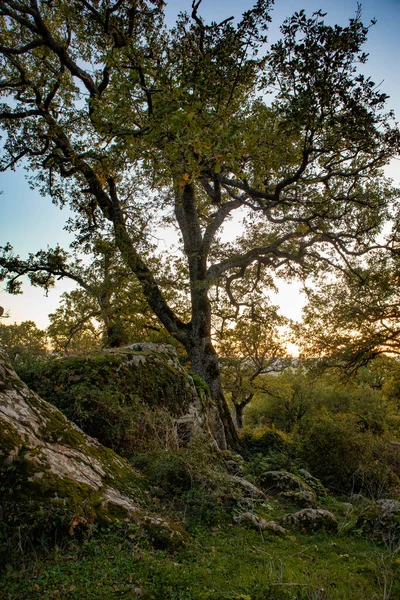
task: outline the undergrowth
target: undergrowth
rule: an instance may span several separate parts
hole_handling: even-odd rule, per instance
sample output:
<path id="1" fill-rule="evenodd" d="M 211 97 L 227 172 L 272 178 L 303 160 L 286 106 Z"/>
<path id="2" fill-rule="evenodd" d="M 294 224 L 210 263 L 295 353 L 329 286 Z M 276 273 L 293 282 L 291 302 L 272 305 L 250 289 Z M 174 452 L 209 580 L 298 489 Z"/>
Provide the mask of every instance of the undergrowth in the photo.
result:
<path id="1" fill-rule="evenodd" d="M 106 526 L 96 522 L 73 528 L 64 514 L 65 536 L 32 539 L 33 527 L 29 544 L 16 544 L 0 577 L 0 597 L 6 600 L 109 600 L 113 598 L 140 598 L 144 600 L 348 600 L 355 598 L 370 600 L 394 600 L 400 596 L 399 548 L 367 538 L 355 527 L 357 508 L 331 496 L 320 497 L 320 507 L 334 511 L 339 520 L 339 534 L 323 532 L 308 535 L 301 531 L 293 531 L 283 537 L 234 525 L 231 517 L 241 511 L 239 494 L 224 466 L 226 458 L 199 438 L 184 448 L 156 448 L 151 452 L 136 455 L 132 462 L 148 480 L 152 494 L 151 507 L 155 514 L 181 521 L 191 536 L 185 548 L 157 549 L 140 523 L 122 519 Z M 287 498 L 267 497 L 253 500 L 252 510 L 267 520 L 278 520 L 283 514 L 297 510 Z M 45 516 L 32 514 L 31 521 L 33 525 Z M 252 466 L 250 459 L 246 464 L 247 470 Z M 20 528 L 20 536 L 28 533 Z M 50 520 L 58 515 L 46 515 Z M 268 460 L 268 451 L 263 457 Z"/>
<path id="2" fill-rule="evenodd" d="M 107 528 L 93 529 L 79 545 L 75 540 L 42 556 L 33 556 L 29 562 L 9 566 L 0 579 L 5 600 L 35 600 L 66 599 L 108 600 L 112 598 L 141 598 L 145 600 L 304 600 L 318 599 L 343 600 L 353 598 L 374 600 L 383 599 L 383 583 L 390 587 L 392 599 L 399 598 L 399 564 L 384 546 L 375 545 L 355 535 L 331 537 L 325 534 L 316 534 L 312 538 L 301 533 L 285 538 L 278 538 L 226 524 L 213 527 L 199 526 L 185 549 L 172 554 L 154 549 L 138 527 L 132 524 L 120 523 Z"/>

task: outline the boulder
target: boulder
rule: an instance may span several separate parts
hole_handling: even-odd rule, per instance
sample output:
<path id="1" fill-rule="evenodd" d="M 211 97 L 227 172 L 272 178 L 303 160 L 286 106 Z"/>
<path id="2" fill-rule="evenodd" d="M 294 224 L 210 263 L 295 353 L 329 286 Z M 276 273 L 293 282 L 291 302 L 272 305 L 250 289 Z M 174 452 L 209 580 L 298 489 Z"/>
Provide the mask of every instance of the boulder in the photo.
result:
<path id="1" fill-rule="evenodd" d="M 283 536 L 287 534 L 287 530 L 273 521 L 268 521 L 250 512 L 246 512 L 232 518 L 235 524 L 247 526 L 260 531 L 268 531 L 277 535 L 281 535 Z"/>
<path id="2" fill-rule="evenodd" d="M 224 463 L 227 470 L 231 475 L 241 477 L 245 477 L 245 467 L 244 469 L 245 462 L 242 456 L 238 454 L 234 454 L 226 450 L 223 455 Z"/>
<path id="3" fill-rule="evenodd" d="M 299 491 L 293 491 L 281 492 L 280 496 L 288 499 L 298 506 L 307 508 L 311 507 L 312 508 L 316 508 L 317 504 L 316 497 L 315 493 L 310 491 L 304 490 Z"/>
<path id="4" fill-rule="evenodd" d="M 392 499 L 381 499 L 375 502 L 371 502 L 366 505 L 357 520 L 356 525 L 359 528 L 366 534 L 378 539 L 382 539 L 387 542 L 398 543 L 400 540 L 400 501 Z"/>
<path id="5" fill-rule="evenodd" d="M 53 404 L 90 436 L 94 437 L 123 456 L 129 457 L 136 451 L 146 451 L 148 441 L 162 435 L 169 444 L 185 445 L 192 436 L 201 431 L 212 436 L 211 430 L 215 430 L 216 411 L 205 384 L 189 373 L 180 364 L 175 349 L 169 345 L 144 343 L 105 351 L 96 351 L 87 355 L 64 357 L 49 361 L 39 372 L 32 374 L 27 383 L 45 400 Z"/>
<path id="6" fill-rule="evenodd" d="M 305 530 L 308 532 L 314 532 L 323 529 L 333 532 L 337 532 L 338 524 L 336 517 L 328 510 L 307 508 L 294 513 L 283 516 L 280 520 L 280 524 L 292 527 L 297 527 Z"/>
<path id="7" fill-rule="evenodd" d="M 252 498 L 265 498 L 265 493 L 245 478 L 233 475 L 230 475 L 229 478 L 232 483 L 236 489 L 238 489 L 240 493 L 244 496 Z"/>
<path id="8" fill-rule="evenodd" d="M 166 549 L 174 551 L 184 547 L 189 539 L 189 535 L 183 527 L 178 523 L 169 521 L 164 518 L 151 516 L 144 516 L 139 522 L 146 532 L 155 548 L 162 549 Z"/>
<path id="9" fill-rule="evenodd" d="M 78 528 L 99 520 L 108 522 L 113 519 L 130 518 L 161 531 L 164 540 L 170 536 L 170 545 L 182 545 L 186 535 L 180 526 L 147 515 L 150 498 L 145 478 L 133 469 L 131 465 L 113 451 L 87 435 L 68 419 L 55 407 L 42 399 L 22 382 L 13 370 L 5 352 L 0 349 L 0 477 L 2 526 L 7 534 L 15 525 L 18 529 L 18 520 L 23 514 L 24 522 L 31 520 L 33 525 L 47 528 L 51 520 L 50 515 L 62 513 L 65 525 L 71 534 Z"/>
<path id="10" fill-rule="evenodd" d="M 312 488 L 300 477 L 286 471 L 268 471 L 260 475 L 258 479 L 260 487 L 265 491 L 269 493 L 288 492 L 303 492 L 315 497 L 315 494 Z"/>
<path id="11" fill-rule="evenodd" d="M 16 495 L 61 502 L 75 510 L 84 505 L 87 512 L 103 510 L 114 506 L 126 514 L 138 511 L 140 503 L 147 499 L 141 476 L 133 470 L 130 465 L 113 452 L 85 434 L 56 408 L 42 399 L 28 388 L 18 377 L 13 370 L 4 351 L 0 349 L 0 468 L 3 474 L 18 470 L 20 482 L 17 490 L 13 490 Z"/>
<path id="12" fill-rule="evenodd" d="M 322 497 L 327 495 L 327 490 L 319 479 L 310 474 L 306 469 L 302 468 L 298 471 L 301 477 L 314 491 L 318 497 Z"/>

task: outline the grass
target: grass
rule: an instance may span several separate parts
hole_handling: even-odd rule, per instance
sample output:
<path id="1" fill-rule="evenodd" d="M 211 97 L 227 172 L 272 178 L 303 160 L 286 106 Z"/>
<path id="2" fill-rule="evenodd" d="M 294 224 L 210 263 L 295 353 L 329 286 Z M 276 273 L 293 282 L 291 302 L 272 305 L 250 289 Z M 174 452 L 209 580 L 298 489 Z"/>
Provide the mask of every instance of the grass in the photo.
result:
<path id="1" fill-rule="evenodd" d="M 77 537 L 65 538 L 51 549 L 49 541 L 41 550 L 20 546 L 0 576 L 0 598 L 6 600 L 110 600 L 114 598 L 152 600 L 351 600 L 395 600 L 400 598 L 400 564 L 398 547 L 391 548 L 364 537 L 354 528 L 358 509 L 329 495 L 319 498 L 319 506 L 332 511 L 339 518 L 339 534 L 320 532 L 313 535 L 294 530 L 284 538 L 234 525 L 231 516 L 240 512 L 235 494 L 212 456 L 195 445 L 183 454 L 178 451 L 136 457 L 153 487 L 152 506 L 156 512 L 168 519 L 182 520 L 191 538 L 185 549 L 175 551 L 157 550 L 152 544 L 150 538 L 138 524 L 125 520 L 105 527 L 95 523 L 85 530 L 77 529 L 74 533 Z M 288 498 L 270 497 L 254 501 L 254 511 L 265 519 L 278 521 L 282 515 L 299 510 Z"/>
<path id="2" fill-rule="evenodd" d="M 57 548 L 45 555 L 32 555 L 29 561 L 21 561 L 19 567 L 8 565 L 0 580 L 0 596 L 6 600 L 109 600 L 113 598 L 141 598 L 145 600 L 337 600 L 356 598 L 371 600 L 398 598 L 400 594 L 400 567 L 396 561 L 396 554 L 353 533 L 334 536 L 323 533 L 311 535 L 293 534 L 286 538 L 280 538 L 227 524 L 211 528 L 193 524 L 191 542 L 185 549 L 173 554 L 155 549 L 136 525 L 121 523 L 105 529 L 96 530 L 81 543 L 72 540 L 61 549 Z"/>

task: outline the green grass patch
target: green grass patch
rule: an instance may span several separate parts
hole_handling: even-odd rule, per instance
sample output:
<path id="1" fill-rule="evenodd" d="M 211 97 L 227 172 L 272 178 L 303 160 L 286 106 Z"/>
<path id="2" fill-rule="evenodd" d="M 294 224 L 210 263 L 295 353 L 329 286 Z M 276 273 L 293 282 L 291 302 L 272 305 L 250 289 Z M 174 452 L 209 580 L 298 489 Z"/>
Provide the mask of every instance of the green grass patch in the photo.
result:
<path id="1" fill-rule="evenodd" d="M 105 529 L 96 529 L 80 544 L 73 542 L 42 557 L 31 557 L 28 565 L 22 561 L 18 567 L 9 565 L 0 579 L 0 589 L 5 600 L 68 600 L 109 600 L 113 598 L 141 598 L 145 600 L 265 600 L 346 599 L 357 598 L 370 600 L 383 598 L 383 586 L 391 586 L 391 595 L 386 598 L 398 598 L 400 591 L 399 567 L 396 552 L 353 535 L 331 536 L 324 534 L 309 536 L 301 534 L 292 535 L 285 539 L 230 525 L 221 525 L 213 528 L 198 526 L 192 534 L 191 542 L 185 549 L 173 554 L 154 549 L 145 534 L 134 524 L 121 523 Z"/>

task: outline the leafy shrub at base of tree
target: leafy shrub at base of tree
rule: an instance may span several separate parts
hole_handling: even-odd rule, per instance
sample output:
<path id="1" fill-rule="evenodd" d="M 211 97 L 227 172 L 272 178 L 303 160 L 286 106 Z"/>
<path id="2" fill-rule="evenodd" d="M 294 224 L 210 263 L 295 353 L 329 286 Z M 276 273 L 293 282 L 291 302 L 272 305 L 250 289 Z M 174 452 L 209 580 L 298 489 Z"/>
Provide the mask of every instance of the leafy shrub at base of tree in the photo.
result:
<path id="1" fill-rule="evenodd" d="M 291 471 L 295 468 L 297 450 L 295 444 L 287 434 L 273 428 L 265 427 L 261 427 L 254 430 L 247 429 L 241 437 L 241 447 L 240 451 L 246 462 L 246 470 L 249 474 L 257 476 L 266 471 L 283 469 Z"/>
<path id="2" fill-rule="evenodd" d="M 265 454 L 272 451 L 277 452 L 284 452 L 288 451 L 290 445 L 289 438 L 283 432 L 270 428 L 263 428 L 258 430 L 254 429 L 252 431 L 246 430 L 241 437 L 241 449 L 243 454 L 261 453 Z"/>

